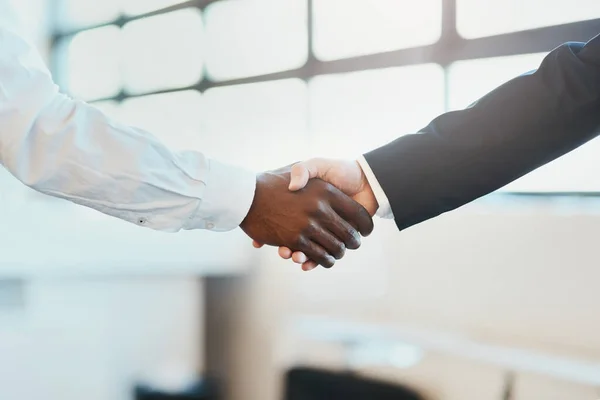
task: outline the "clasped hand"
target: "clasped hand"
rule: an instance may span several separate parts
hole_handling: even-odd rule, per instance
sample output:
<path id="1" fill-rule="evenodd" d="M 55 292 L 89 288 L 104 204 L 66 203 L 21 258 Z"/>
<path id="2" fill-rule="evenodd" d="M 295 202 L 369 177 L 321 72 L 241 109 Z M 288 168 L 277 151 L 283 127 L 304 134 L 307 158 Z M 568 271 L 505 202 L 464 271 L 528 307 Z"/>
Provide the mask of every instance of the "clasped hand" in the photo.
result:
<path id="1" fill-rule="evenodd" d="M 303 270 L 310 270 L 319 265 L 329 268 L 344 256 L 346 249 L 356 249 L 360 247 L 361 236 L 368 236 L 373 230 L 372 217 L 378 209 L 377 201 L 359 164 L 353 161 L 322 159 L 312 159 L 292 166 L 258 175 L 254 201 L 248 214 L 240 226 L 252 238 L 255 247 L 266 245 L 279 246 L 279 256 L 302 264 Z"/>

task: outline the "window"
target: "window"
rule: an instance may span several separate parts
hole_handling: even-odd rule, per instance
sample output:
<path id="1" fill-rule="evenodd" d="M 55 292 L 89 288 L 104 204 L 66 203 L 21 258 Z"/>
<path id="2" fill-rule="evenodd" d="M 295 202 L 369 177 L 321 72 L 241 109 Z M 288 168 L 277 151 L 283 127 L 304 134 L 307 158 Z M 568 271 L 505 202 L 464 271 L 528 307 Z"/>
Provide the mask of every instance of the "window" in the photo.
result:
<path id="1" fill-rule="evenodd" d="M 443 69 L 437 65 L 429 64 L 418 66 L 392 68 L 316 77 L 310 83 L 310 100 L 311 132 L 316 153 L 323 156 L 342 157 L 356 157 L 365 152 L 380 146 L 403 134 L 417 132 L 431 119 L 444 111 L 444 78 Z"/>
<path id="2" fill-rule="evenodd" d="M 600 149 L 600 140 L 597 138 L 590 142 L 554 161 L 536 170 L 503 188 L 502 191 L 515 192 L 538 193 L 557 192 L 575 192 L 579 193 L 600 191 L 600 165 L 599 161 Z"/>
<path id="3" fill-rule="evenodd" d="M 144 93 L 149 91 L 169 88 L 190 86 L 198 82 L 202 78 L 203 48 L 203 31 L 201 14 L 195 9 L 185 9 L 151 18 L 138 20 L 125 25 L 123 29 L 123 45 L 126 50 L 123 54 L 123 67 L 125 84 L 128 91 L 132 93 Z"/>
<path id="4" fill-rule="evenodd" d="M 67 54 L 66 69 L 60 76 L 66 76 L 66 87 L 73 96 L 86 100 L 114 96 L 118 94 L 121 88 L 120 64 L 121 46 L 121 31 L 115 26 L 111 26 L 85 31 L 67 39 L 65 44 Z"/>
<path id="5" fill-rule="evenodd" d="M 308 53 L 307 22 L 307 9 L 305 0 L 278 0 L 246 1 L 229 0 L 213 3 L 206 11 L 207 72 L 212 79 L 223 80 L 271 73 L 300 67 L 306 62 Z"/>
<path id="6" fill-rule="evenodd" d="M 368 7 L 364 7 L 363 0 L 314 0 L 313 16 L 315 27 L 314 39 L 315 43 L 315 54 L 322 60 L 332 60 L 342 58 L 365 55 L 435 43 L 440 36 L 442 25 L 442 0 L 370 0 Z"/>
<path id="7" fill-rule="evenodd" d="M 457 25 L 459 33 L 466 38 L 474 38 L 543 27 L 593 19 L 600 18 L 600 2 L 595 0 L 487 0 L 457 0 Z"/>
<path id="8" fill-rule="evenodd" d="M 155 135 L 168 146 L 175 150 L 200 150 L 198 140 L 202 131 L 203 107 L 201 94 L 196 91 L 178 91 L 178 92 L 138 97 L 125 100 L 120 108 L 118 118 L 123 122 L 143 129 Z"/>
<path id="9" fill-rule="evenodd" d="M 478 99 L 495 88 L 512 79 L 524 73 L 537 69 L 541 63 L 546 53 L 533 54 L 501 57 L 455 62 L 449 67 L 448 82 L 449 108 L 453 110 L 465 108 Z"/>
<path id="10" fill-rule="evenodd" d="M 212 157 L 240 165 L 244 165 L 257 170 L 264 170 L 282 167 L 306 157 L 307 139 L 307 91 L 306 84 L 298 79 L 291 79 L 211 89 L 205 93 L 205 126 L 206 130 L 202 136 L 202 148 Z"/>
<path id="11" fill-rule="evenodd" d="M 90 101 L 112 117 L 150 131 L 175 149 L 198 149 L 212 157 L 258 169 L 276 168 L 309 156 L 353 157 L 405 134 L 417 132 L 444 111 L 464 108 L 506 81 L 538 67 L 553 43 L 588 40 L 595 23 L 600 33 L 600 0 L 456 0 L 456 16 L 452 15 L 454 0 L 132 0 L 56 0 L 59 9 L 53 47 L 55 75 L 62 89 L 79 98 Z M 600 191 L 600 140 L 596 140 L 502 189 L 520 192 L 573 192 Z"/>
<path id="12" fill-rule="evenodd" d="M 363 0 L 314 0 L 313 18 L 315 28 L 314 32 L 315 54 L 320 60 L 330 60 L 383 52 L 435 43 L 439 39 L 441 31 L 441 0 L 370 0 L 367 7 Z"/>
<path id="13" fill-rule="evenodd" d="M 59 18 L 56 25 L 61 30 L 68 31 L 66 30 L 99 24 L 114 20 L 119 17 L 121 0 L 105 0 L 94 2 L 92 7 L 89 1 L 75 0 L 57 0 L 58 6 L 56 14 Z"/>
<path id="14" fill-rule="evenodd" d="M 122 9 L 125 15 L 138 15 L 162 9 L 171 6 L 182 3 L 186 0 L 122 0 Z"/>

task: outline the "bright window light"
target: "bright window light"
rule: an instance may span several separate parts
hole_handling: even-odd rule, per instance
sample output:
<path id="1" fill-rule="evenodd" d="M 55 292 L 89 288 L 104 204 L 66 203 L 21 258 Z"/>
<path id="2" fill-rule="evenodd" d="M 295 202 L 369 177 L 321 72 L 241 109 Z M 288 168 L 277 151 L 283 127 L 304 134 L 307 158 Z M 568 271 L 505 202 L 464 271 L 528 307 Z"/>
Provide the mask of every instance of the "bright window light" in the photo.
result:
<path id="1" fill-rule="evenodd" d="M 203 58 L 203 28 L 202 17 L 198 9 L 185 9 L 179 11 L 139 20 L 127 24 L 123 29 L 124 56 L 123 72 L 127 90 L 134 93 L 142 93 L 150 91 L 170 88 L 183 87 L 197 83 L 202 78 Z"/>
<path id="2" fill-rule="evenodd" d="M 313 8 L 314 34 L 315 51 L 318 58 L 324 60 L 330 60 L 383 52 L 435 43 L 439 39 L 441 32 L 441 0 L 370 0 L 366 2 L 362 0 L 315 0 Z"/>
<path id="3" fill-rule="evenodd" d="M 562 24 L 591 19 L 600 18 L 600 1 L 595 0 L 467 0 L 457 0 L 457 27 L 460 34 L 466 38 L 475 38 Z"/>

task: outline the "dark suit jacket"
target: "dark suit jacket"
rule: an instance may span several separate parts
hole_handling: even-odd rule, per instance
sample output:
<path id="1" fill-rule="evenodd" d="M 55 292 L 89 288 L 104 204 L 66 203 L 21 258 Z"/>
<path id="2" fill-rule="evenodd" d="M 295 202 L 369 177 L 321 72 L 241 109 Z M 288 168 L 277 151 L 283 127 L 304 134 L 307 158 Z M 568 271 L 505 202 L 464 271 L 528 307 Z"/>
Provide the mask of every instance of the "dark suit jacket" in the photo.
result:
<path id="1" fill-rule="evenodd" d="M 397 225 L 401 230 L 461 206 L 501 187 L 544 164 L 578 147 L 596 136 L 600 128 L 600 35 L 586 43 L 567 43 L 552 51 L 545 59 L 537 71 L 520 76 L 496 89 L 465 110 L 447 113 L 437 118 L 418 134 L 404 136 L 365 155 L 366 159 L 390 201 Z"/>

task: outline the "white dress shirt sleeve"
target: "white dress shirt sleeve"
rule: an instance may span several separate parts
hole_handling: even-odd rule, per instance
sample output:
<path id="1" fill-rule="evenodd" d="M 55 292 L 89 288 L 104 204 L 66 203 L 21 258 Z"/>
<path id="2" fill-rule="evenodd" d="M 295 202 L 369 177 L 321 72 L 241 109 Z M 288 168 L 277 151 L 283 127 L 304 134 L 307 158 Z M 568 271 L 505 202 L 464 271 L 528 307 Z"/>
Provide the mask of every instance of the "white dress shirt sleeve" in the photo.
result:
<path id="1" fill-rule="evenodd" d="M 171 151 L 148 132 L 119 124 L 94 107 L 60 94 L 38 52 L 22 38 L 8 30 L 0 27 L 0 164 L 26 185 L 40 192 L 74 202 L 135 224 L 158 230 L 174 232 L 183 229 L 208 229 L 218 231 L 226 231 L 237 227 L 245 217 L 253 201 L 256 179 L 255 173 L 207 159 L 202 153 L 192 151 L 177 153 Z"/>
<path id="2" fill-rule="evenodd" d="M 362 155 L 358 160 L 359 165 L 363 171 L 379 205 L 379 207 L 376 213 L 376 216 L 386 219 L 393 219 L 394 217 L 391 207 L 390 203 L 386 195 L 365 158 Z"/>

